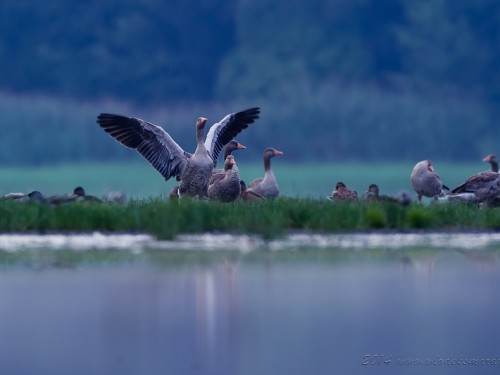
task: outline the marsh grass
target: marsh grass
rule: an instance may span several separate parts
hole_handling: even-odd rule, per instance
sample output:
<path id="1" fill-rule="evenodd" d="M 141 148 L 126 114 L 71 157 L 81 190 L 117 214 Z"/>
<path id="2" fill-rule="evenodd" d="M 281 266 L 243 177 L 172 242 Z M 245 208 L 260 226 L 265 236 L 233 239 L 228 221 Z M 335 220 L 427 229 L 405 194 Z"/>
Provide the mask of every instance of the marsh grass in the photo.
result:
<path id="1" fill-rule="evenodd" d="M 493 208 L 485 209 L 459 204 L 438 205 L 434 204 L 423 206 L 414 204 L 406 207 L 394 203 L 334 202 L 316 199 L 280 198 L 276 200 L 255 203 L 239 202 L 228 204 L 214 202 L 185 200 L 180 202 L 154 198 L 139 200 L 132 200 L 125 204 L 102 204 L 86 202 L 55 206 L 32 202 L 20 203 L 13 201 L 0 201 L 0 231 L 4 233 L 12 232 L 63 233 L 96 231 L 111 232 L 149 233 L 160 239 L 172 239 L 180 233 L 242 233 L 255 234 L 267 239 L 279 237 L 291 231 L 308 231 L 322 233 L 383 230 L 396 230 L 400 231 L 415 230 L 500 230 L 500 210 Z"/>

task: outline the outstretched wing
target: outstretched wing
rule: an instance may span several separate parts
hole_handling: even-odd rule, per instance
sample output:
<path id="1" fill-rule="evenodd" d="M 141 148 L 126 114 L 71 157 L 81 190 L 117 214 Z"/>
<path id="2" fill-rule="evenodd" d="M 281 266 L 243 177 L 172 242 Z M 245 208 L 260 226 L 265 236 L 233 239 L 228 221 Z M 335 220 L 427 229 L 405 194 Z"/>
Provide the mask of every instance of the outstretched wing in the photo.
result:
<path id="1" fill-rule="evenodd" d="M 173 140 L 171 136 L 160 127 L 140 119 L 136 118 L 112 114 L 102 113 L 97 118 L 97 123 L 108 133 L 119 142 L 123 145 L 138 152 L 158 170 L 167 181 L 171 177 L 175 176 L 179 179 L 181 174 L 185 167 L 190 154 L 186 152 Z"/>
<path id="2" fill-rule="evenodd" d="M 211 126 L 205 140 L 205 147 L 213 160 L 215 167 L 217 164 L 217 160 L 220 153 L 224 146 L 228 143 L 238 134 L 250 124 L 259 118 L 260 111 L 260 107 L 255 107 L 246 110 L 226 115 L 221 121 Z"/>

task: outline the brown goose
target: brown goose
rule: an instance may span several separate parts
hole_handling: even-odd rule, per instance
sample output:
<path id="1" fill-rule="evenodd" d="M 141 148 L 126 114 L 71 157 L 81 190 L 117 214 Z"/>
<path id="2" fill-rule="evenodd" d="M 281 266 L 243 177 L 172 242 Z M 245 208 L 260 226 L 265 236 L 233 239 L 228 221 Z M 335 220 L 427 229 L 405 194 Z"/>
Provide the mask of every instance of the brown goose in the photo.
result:
<path id="1" fill-rule="evenodd" d="M 279 187 L 275 176 L 272 170 L 271 165 L 271 158 L 279 155 L 283 155 L 283 152 L 282 152 L 270 147 L 265 149 L 263 154 L 264 166 L 265 173 L 263 178 L 258 178 L 253 180 L 249 185 L 246 191 L 258 194 L 264 198 L 268 198 L 273 199 L 279 196 Z"/>
<path id="2" fill-rule="evenodd" d="M 434 198 L 436 198 L 443 195 L 443 185 L 439 176 L 435 172 L 431 160 L 424 160 L 417 163 L 414 167 L 411 174 L 410 179 L 412 185 L 417 194 L 419 203 L 420 203 L 423 196 Z"/>
<path id="3" fill-rule="evenodd" d="M 208 198 L 214 200 L 219 200 L 223 202 L 232 202 L 240 196 L 241 190 L 239 171 L 235 159 L 233 155 L 227 155 L 224 165 L 224 174 L 216 173 L 211 176 L 208 183 Z"/>
<path id="4" fill-rule="evenodd" d="M 480 172 L 470 177 L 463 183 L 451 191 L 448 197 L 453 200 L 457 200 L 465 202 L 478 203 L 485 206 L 496 205 L 497 203 L 497 198 L 500 194 L 500 173 L 488 170 L 486 171 Z"/>
<path id="5" fill-rule="evenodd" d="M 226 160 L 228 156 L 232 155 L 232 152 L 236 150 L 246 149 L 246 147 L 237 141 L 235 140 L 231 140 L 224 148 L 224 161 Z M 213 169 L 211 179 L 214 174 L 219 174 L 223 176 L 224 176 L 225 172 L 225 169 Z"/>
<path id="6" fill-rule="evenodd" d="M 357 200 L 358 196 L 357 192 L 350 189 L 346 187 L 345 183 L 341 182 L 337 182 L 336 187 L 335 185 L 335 190 L 333 190 L 331 195 L 326 198 L 333 201 L 340 200 Z"/>
<path id="7" fill-rule="evenodd" d="M 490 163 L 491 167 L 491 171 L 495 172 L 499 172 L 499 167 L 498 162 L 495 155 L 491 154 L 483 158 L 483 162 L 487 162 Z"/>
<path id="8" fill-rule="evenodd" d="M 261 195 L 257 193 L 252 191 L 248 191 L 247 188 L 246 183 L 242 180 L 240 180 L 241 191 L 240 198 L 245 201 L 259 201 L 265 199 Z"/>
<path id="9" fill-rule="evenodd" d="M 218 156 L 223 147 L 239 133 L 246 128 L 259 117 L 260 109 L 256 107 L 227 115 L 219 122 L 211 126 L 204 142 L 203 137 L 204 129 L 207 119 L 202 117 L 198 118 L 196 125 L 196 134 L 197 146 L 193 155 L 182 149 L 164 129 L 143 120 L 136 118 L 104 113 L 98 116 L 97 121 L 101 127 L 121 144 L 138 152 L 158 170 L 166 180 L 174 176 L 181 181 L 179 188 L 179 196 L 202 197 L 207 196 L 207 183 L 213 169 L 217 163 Z"/>

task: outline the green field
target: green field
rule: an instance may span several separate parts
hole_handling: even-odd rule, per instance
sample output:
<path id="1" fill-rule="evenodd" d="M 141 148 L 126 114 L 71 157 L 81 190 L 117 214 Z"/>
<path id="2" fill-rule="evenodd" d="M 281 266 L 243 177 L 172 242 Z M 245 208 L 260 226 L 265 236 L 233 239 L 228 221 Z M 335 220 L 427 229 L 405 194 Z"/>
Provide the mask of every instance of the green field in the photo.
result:
<path id="1" fill-rule="evenodd" d="M 168 192 L 177 182 L 172 179 L 165 182 L 161 175 L 138 156 L 138 161 L 131 163 L 109 163 L 48 166 L 34 168 L 0 168 L 0 193 L 40 191 L 45 195 L 62 194 L 70 193 L 74 187 L 81 185 L 86 189 L 87 193 L 100 196 L 111 191 L 124 191 L 129 198 L 167 197 Z M 382 194 L 396 194 L 402 191 L 408 191 L 414 195 L 409 182 L 409 177 L 414 163 L 380 163 L 366 164 L 354 163 L 322 164 L 286 164 L 286 156 L 273 159 L 273 169 L 277 177 L 283 196 L 307 198 L 323 198 L 330 194 L 337 181 L 342 181 L 362 194 L 371 183 L 378 183 Z M 440 175 L 444 183 L 451 188 L 478 171 L 485 169 L 489 166 L 481 162 L 473 164 L 454 164 L 444 163 L 435 165 L 436 170 Z M 247 182 L 263 174 L 262 163 L 248 164 L 238 162 L 240 175 Z"/>

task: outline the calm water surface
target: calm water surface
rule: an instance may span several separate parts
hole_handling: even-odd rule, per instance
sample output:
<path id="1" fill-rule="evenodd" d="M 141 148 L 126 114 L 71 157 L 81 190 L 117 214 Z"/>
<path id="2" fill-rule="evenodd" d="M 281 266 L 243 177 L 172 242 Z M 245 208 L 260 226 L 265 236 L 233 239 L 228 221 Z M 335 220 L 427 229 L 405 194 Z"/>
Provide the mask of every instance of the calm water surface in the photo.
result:
<path id="1" fill-rule="evenodd" d="M 386 242 L 367 237 L 318 238 L 301 241 L 263 243 L 256 239 L 220 237 L 221 247 L 201 245 L 207 238 L 200 237 L 189 246 L 187 239 L 174 243 L 153 243 L 150 238 L 128 239 L 122 244 L 118 238 L 112 238 L 113 246 L 67 239 L 47 247 L 47 238 L 29 241 L 0 236 L 0 370 L 6 374 L 341 374 L 492 374 L 500 372 L 500 247 L 492 236 L 489 242 L 475 235 L 457 242 L 438 241 L 429 237 L 396 245 L 394 237 L 387 237 Z M 475 236 L 482 246 L 474 246 Z"/>

